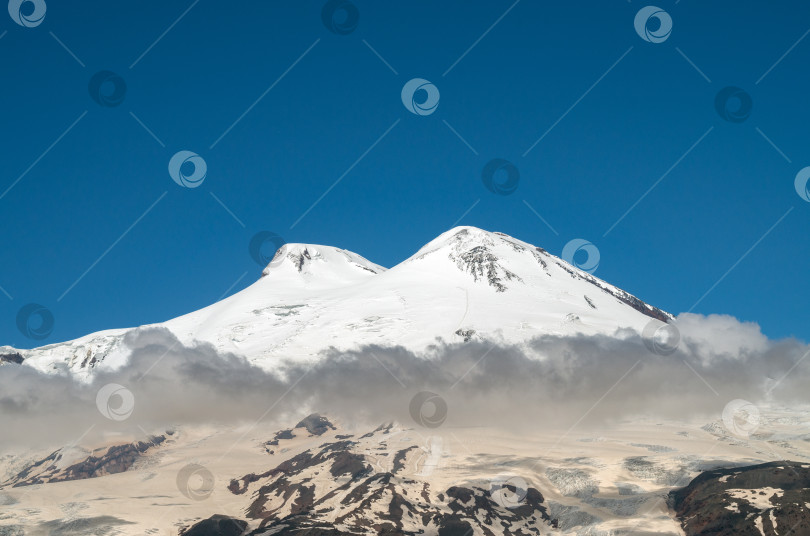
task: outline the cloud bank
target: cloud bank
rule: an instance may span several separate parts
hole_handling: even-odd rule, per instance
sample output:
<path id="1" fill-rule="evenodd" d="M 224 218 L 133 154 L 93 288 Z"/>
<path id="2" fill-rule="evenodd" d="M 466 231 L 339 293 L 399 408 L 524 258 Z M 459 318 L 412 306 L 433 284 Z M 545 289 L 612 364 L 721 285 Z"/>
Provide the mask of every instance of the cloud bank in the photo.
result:
<path id="1" fill-rule="evenodd" d="M 675 350 L 665 356 L 651 350 L 639 334 L 627 331 L 610 336 L 542 336 L 522 346 L 502 346 L 481 342 L 448 345 L 438 343 L 422 356 L 401 348 L 368 347 L 346 352 L 332 350 L 312 364 L 283 363 L 271 373 L 236 355 L 219 352 L 208 343 L 185 347 L 165 328 L 136 329 L 126 335 L 125 343 L 132 351 L 127 365 L 116 371 L 98 370 L 90 384 L 65 376 L 43 374 L 23 365 L 0 365 L 0 447 L 60 445 L 110 432 L 146 430 L 151 433 L 173 427 L 194 424 L 230 424 L 261 421 L 285 427 L 309 412 L 319 412 L 347 422 L 377 424 L 393 420 L 417 426 L 416 419 L 431 425 L 512 427 L 532 433 L 554 428 L 603 426 L 635 416 L 688 421 L 702 415 L 717 420 L 729 400 L 744 399 L 757 403 L 810 404 L 806 388 L 810 373 L 809 347 L 797 340 L 768 340 L 756 324 L 742 323 L 729 316 L 683 314 L 675 322 L 681 338 Z M 412 402 L 419 392 L 436 394 L 419 398 L 415 416 Z"/>

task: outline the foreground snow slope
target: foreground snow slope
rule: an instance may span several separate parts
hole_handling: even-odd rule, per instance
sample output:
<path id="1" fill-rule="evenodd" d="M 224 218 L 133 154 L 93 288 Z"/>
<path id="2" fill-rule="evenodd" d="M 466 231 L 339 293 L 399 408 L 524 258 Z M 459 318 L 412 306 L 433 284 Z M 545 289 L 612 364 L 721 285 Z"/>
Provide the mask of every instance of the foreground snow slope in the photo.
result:
<path id="1" fill-rule="evenodd" d="M 808 413 L 792 408 L 771 408 L 763 412 L 762 428 L 750 438 L 733 437 L 718 421 L 685 420 L 680 422 L 639 420 L 588 430 L 538 428 L 515 433 L 497 429 L 444 426 L 433 430 L 394 423 L 374 428 L 336 421 L 319 430 L 296 427 L 281 433 L 266 423 L 228 427 L 184 427 L 156 438 L 119 436 L 119 442 L 139 441 L 137 452 L 130 447 L 128 465 L 121 467 L 121 454 L 110 460 L 110 445 L 70 446 L 56 452 L 27 452 L 12 458 L 0 457 L 0 534 L 66 534 L 177 535 L 183 528 L 220 513 L 246 522 L 250 536 L 319 534 L 368 535 L 372 534 L 493 536 L 503 534 L 619 536 L 623 535 L 672 536 L 685 534 L 667 502 L 668 492 L 686 485 L 702 471 L 786 459 L 808 468 L 807 426 L 785 425 Z M 780 517 L 782 510 L 766 480 L 718 499 L 766 518 Z M 789 506 L 810 520 L 810 506 L 792 500 Z M 733 516 L 720 505 L 719 515 Z M 781 529 L 763 535 L 789 534 Z"/>
<path id="2" fill-rule="evenodd" d="M 641 332 L 652 317 L 667 322 L 668 314 L 534 246 L 508 236 L 471 227 L 457 227 L 439 236 L 402 263 L 388 270 L 346 250 L 321 245 L 289 244 L 280 249 L 257 282 L 240 292 L 210 306 L 160 324 L 171 330 L 185 344 L 206 340 L 222 351 L 239 353 L 258 365 L 271 369 L 282 359 L 311 360 L 328 348 L 348 349 L 367 344 L 400 345 L 420 353 L 439 340 L 450 342 L 475 339 L 518 344 L 543 334 L 613 334 L 622 327 Z M 27 365 L 49 372 L 65 367 L 83 375 L 97 366 L 114 367 L 121 365 L 129 352 L 121 343 L 125 330 L 109 330 L 68 342 L 21 352 Z"/>

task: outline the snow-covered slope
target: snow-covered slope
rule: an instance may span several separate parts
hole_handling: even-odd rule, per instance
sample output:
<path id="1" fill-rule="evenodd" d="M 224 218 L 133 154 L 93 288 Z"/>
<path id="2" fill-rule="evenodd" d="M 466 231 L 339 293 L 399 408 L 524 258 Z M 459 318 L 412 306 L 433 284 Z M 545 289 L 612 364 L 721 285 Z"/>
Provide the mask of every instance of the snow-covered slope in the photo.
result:
<path id="1" fill-rule="evenodd" d="M 391 423 L 375 428 L 310 417 L 286 431 L 259 422 L 252 426 L 185 427 L 157 436 L 119 437 L 116 444 L 70 446 L 54 451 L 26 452 L 17 457 L 0 456 L 0 534 L 143 535 L 176 535 L 216 513 L 239 521 L 247 536 L 353 535 L 458 536 L 538 535 L 593 536 L 659 536 L 724 534 L 806 535 L 809 521 L 807 427 L 784 426 L 797 413 L 793 408 L 764 412 L 760 433 L 745 440 L 729 434 L 718 420 L 702 427 L 700 420 L 621 422 L 585 432 L 535 427 L 517 433 L 481 427 L 444 427 L 433 429 Z M 738 475 L 742 466 L 775 460 L 798 460 L 792 463 L 781 461 L 755 476 Z M 668 507 L 667 495 L 707 470 L 711 471 L 677 494 L 680 520 Z M 726 532 L 681 531 L 683 527 L 728 524 Z M 764 519 L 768 530 L 750 531 Z M 239 532 L 199 532 L 193 534 L 243 534 Z M 705 481 L 715 473 L 727 476 Z"/>
<path id="2" fill-rule="evenodd" d="M 346 250 L 317 245 L 288 244 L 280 249 L 255 284 L 211 306 L 162 323 L 186 345 L 205 340 L 223 351 L 241 354 L 256 364 L 271 369 L 281 360 L 313 360 L 327 348 L 350 349 L 366 344 L 399 345 L 420 353 L 439 340 L 452 343 L 473 339 L 518 344 L 543 334 L 612 334 L 624 327 L 640 333 L 653 317 L 666 322 L 672 316 L 534 246 L 508 236 L 471 227 L 457 227 L 437 237 L 405 261 L 388 270 Z M 127 330 L 112 330 L 28 351 L 20 350 L 26 364 L 47 372 L 66 368 L 83 374 L 97 366 L 117 367 L 128 355 L 121 338 Z"/>

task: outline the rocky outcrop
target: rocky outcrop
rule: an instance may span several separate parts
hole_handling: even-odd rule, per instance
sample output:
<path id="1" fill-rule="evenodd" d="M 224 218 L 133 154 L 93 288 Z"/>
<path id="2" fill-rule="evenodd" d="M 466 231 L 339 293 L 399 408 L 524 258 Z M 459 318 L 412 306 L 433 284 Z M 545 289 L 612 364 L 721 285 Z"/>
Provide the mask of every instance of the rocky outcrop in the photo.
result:
<path id="1" fill-rule="evenodd" d="M 514 273 L 503 266 L 498 258 L 486 246 L 480 245 L 466 251 L 456 253 L 452 253 L 448 256 L 456 265 L 459 269 L 470 274 L 475 281 L 484 280 L 498 292 L 503 292 L 507 290 L 506 282 L 513 280 L 522 281 L 522 279 Z"/>
<path id="2" fill-rule="evenodd" d="M 180 536 L 241 536 L 246 529 L 248 525 L 246 521 L 224 515 L 216 514 L 209 518 L 201 521 L 180 532 Z"/>
<path id="3" fill-rule="evenodd" d="M 810 465 L 784 461 L 730 469 L 719 469 L 702 473 L 684 488 L 670 493 L 669 500 L 687 536 L 717 536 L 750 535 L 756 536 L 801 535 L 810 534 Z"/>
<path id="4" fill-rule="evenodd" d="M 52 453 L 47 457 L 30 464 L 12 478 L 3 483 L 0 487 L 20 487 L 38 484 L 87 479 L 124 472 L 130 469 L 139 458 L 150 449 L 157 447 L 166 441 L 166 435 L 150 437 L 147 441 L 143 441 L 126 444 L 116 445 L 95 451 L 90 455 L 78 462 L 61 469 L 62 461 L 66 453 L 61 449 Z"/>
<path id="5" fill-rule="evenodd" d="M 629 293 L 606 283 L 589 274 L 575 269 L 569 265 L 556 260 L 556 264 L 571 275 L 571 278 L 580 279 L 589 283 L 639 312 L 654 319 L 667 323 L 675 319 L 672 315 L 656 307 L 650 305 Z M 585 299 L 592 308 L 597 309 L 591 300 L 585 295 Z"/>
<path id="6" fill-rule="evenodd" d="M 303 419 L 292 429 L 286 429 L 278 431 L 272 439 L 264 443 L 265 450 L 270 454 L 274 454 L 276 450 L 269 448 L 279 446 L 280 441 L 285 440 L 290 440 L 296 438 L 295 430 L 305 429 L 310 437 L 322 435 L 328 431 L 336 429 L 328 419 L 314 412 Z"/>
<path id="7" fill-rule="evenodd" d="M 0 366 L 4 363 L 22 364 L 24 358 L 19 352 L 13 351 L 0 351 Z"/>
<path id="8" fill-rule="evenodd" d="M 543 534 L 540 529 L 557 526 L 548 512 L 542 495 L 536 488 L 518 489 L 513 485 L 491 490 L 464 482 L 446 489 L 432 489 L 429 481 L 408 476 L 426 453 L 415 444 L 392 450 L 386 444 L 391 428 L 390 423 L 356 440 L 327 441 L 316 448 L 303 451 L 261 474 L 249 474 L 231 481 L 228 489 L 235 495 L 250 495 L 252 501 L 246 510 L 247 518 L 260 524 L 251 535 L 378 535 L 398 535 L 435 534 L 451 536 L 478 533 L 486 536 Z M 320 417 L 307 421 L 319 432 L 325 424 Z M 504 494 L 519 497 L 514 503 L 504 504 Z"/>
<path id="9" fill-rule="evenodd" d="M 316 413 L 313 413 L 300 421 L 295 427 L 297 429 L 303 428 L 307 430 L 308 433 L 314 436 L 319 436 L 330 430 L 334 430 L 336 429 L 328 419 Z"/>

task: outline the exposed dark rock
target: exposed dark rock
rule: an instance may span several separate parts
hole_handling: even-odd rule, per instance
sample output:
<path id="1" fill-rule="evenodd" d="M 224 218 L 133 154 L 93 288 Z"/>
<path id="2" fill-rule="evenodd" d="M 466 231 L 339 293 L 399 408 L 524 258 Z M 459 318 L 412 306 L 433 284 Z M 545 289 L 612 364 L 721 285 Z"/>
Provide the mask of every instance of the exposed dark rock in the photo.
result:
<path id="1" fill-rule="evenodd" d="M 453 499 L 459 500 L 463 503 L 469 502 L 474 495 L 474 493 L 471 489 L 463 487 L 452 487 L 447 490 L 447 495 Z"/>
<path id="2" fill-rule="evenodd" d="M 473 527 L 459 516 L 455 515 L 446 515 L 440 518 L 438 536 L 465 536 L 473 534 Z"/>
<path id="3" fill-rule="evenodd" d="M 8 363 L 21 364 L 24 360 L 23 356 L 17 352 L 4 352 L 0 354 L 0 364 L 4 363 Z"/>
<path id="4" fill-rule="evenodd" d="M 336 477 L 348 474 L 354 479 L 367 472 L 367 468 L 363 456 L 345 451 L 341 451 L 334 457 L 334 461 L 330 469 L 331 476 Z"/>
<path id="5" fill-rule="evenodd" d="M 707 471 L 698 476 L 685 488 L 671 492 L 669 498 L 670 506 L 674 509 L 683 529 L 687 536 L 729 536 L 736 535 L 773 536 L 790 534 L 798 536 L 810 534 L 810 465 L 784 461 L 737 468 Z"/>
<path id="6" fill-rule="evenodd" d="M 330 430 L 335 430 L 335 428 L 329 420 L 322 416 L 314 412 L 302 420 L 295 426 L 296 429 L 300 428 L 304 428 L 312 435 L 320 436 Z"/>
<path id="7" fill-rule="evenodd" d="M 366 438 L 372 437 L 375 433 L 380 432 L 383 434 L 388 434 L 393 427 L 393 423 L 385 423 L 376 428 L 374 431 L 365 434 L 361 436 L 361 439 Z"/>
<path id="8" fill-rule="evenodd" d="M 540 263 L 544 270 L 547 270 L 548 266 L 546 262 L 543 258 L 541 254 L 547 254 L 546 250 L 540 247 L 536 247 L 533 254 L 538 263 Z"/>
<path id="9" fill-rule="evenodd" d="M 292 254 L 290 255 L 292 259 L 294 264 L 297 268 L 299 272 L 301 272 L 306 261 L 307 260 L 311 260 L 311 255 L 306 247 L 301 253 L 296 256 Z"/>
<path id="10" fill-rule="evenodd" d="M 248 525 L 246 521 L 234 518 L 229 516 L 216 514 L 207 519 L 203 520 L 180 532 L 181 536 L 241 536 L 246 529 Z"/>
<path id="11" fill-rule="evenodd" d="M 393 460 L 393 472 L 396 473 L 405 467 L 405 460 L 409 451 L 419 448 L 415 446 L 411 446 L 401 450 L 396 453 Z"/>
<path id="12" fill-rule="evenodd" d="M 273 536 L 356 536 L 356 533 L 342 531 L 329 524 L 323 524 L 323 525 L 303 527 L 285 526 L 278 531 L 273 533 Z M 269 534 L 265 529 L 259 529 L 250 533 L 250 536 L 254 536 Z"/>
<path id="13" fill-rule="evenodd" d="M 81 368 L 94 368 L 98 361 L 98 357 L 88 348 L 84 357 L 80 365 Z"/>
<path id="14" fill-rule="evenodd" d="M 587 273 L 576 271 L 570 265 L 561 262 L 557 262 L 558 266 L 570 274 L 572 278 L 580 279 L 589 283 L 643 314 L 666 323 L 674 319 L 671 315 L 658 308 L 651 306 L 634 296 L 623 290 L 610 286 Z"/>
<path id="15" fill-rule="evenodd" d="M 504 280 L 509 281 L 513 280 L 522 281 L 520 277 L 515 274 L 501 265 L 497 256 L 492 253 L 486 246 L 480 245 L 458 254 L 450 254 L 450 259 L 454 261 L 459 269 L 472 275 L 475 281 L 484 280 L 498 292 L 503 292 L 507 290 Z"/>
<path id="16" fill-rule="evenodd" d="M 295 436 L 292 430 L 287 429 L 283 430 L 277 432 L 272 440 L 267 441 L 264 446 L 278 446 L 280 440 L 286 440 L 293 439 Z"/>
<path id="17" fill-rule="evenodd" d="M 2 484 L 20 487 L 37 484 L 78 480 L 100 477 L 105 475 L 126 472 L 148 450 L 158 446 L 166 441 L 166 435 L 150 437 L 148 441 L 117 445 L 95 452 L 83 460 L 60 470 L 56 467 L 62 456 L 62 451 L 55 451 L 45 458 L 29 465 L 8 481 Z"/>
<path id="18" fill-rule="evenodd" d="M 460 336 L 463 337 L 463 341 L 465 342 L 469 342 L 472 338 L 476 332 L 476 331 L 472 329 L 466 330 L 460 328 L 454 332 L 455 334 Z"/>
<path id="19" fill-rule="evenodd" d="M 245 512 L 249 518 L 260 522 L 253 535 L 369 535 L 414 536 L 421 534 L 463 535 L 472 533 L 473 529 L 488 536 L 524 536 L 541 534 L 540 526 L 555 527 L 557 523 L 547 513 L 542 494 L 532 487 L 526 490 L 509 489 L 523 498 L 514 508 L 506 508 L 492 497 L 489 490 L 465 486 L 454 486 L 441 493 L 431 493 L 429 483 L 398 476 L 410 451 L 417 448 L 413 446 L 399 450 L 393 456 L 393 472 L 375 472 L 363 453 L 374 446 L 369 444 L 364 451 L 354 451 L 361 445 L 351 440 L 323 443 L 319 448 L 302 452 L 261 475 L 251 474 L 231 482 L 229 489 L 236 494 L 252 493 L 252 502 Z M 326 473 L 330 478 L 331 486 L 313 482 L 317 475 Z M 384 433 L 391 429 L 389 425 L 377 430 Z M 260 483 L 257 489 L 250 489 L 254 483 Z"/>

